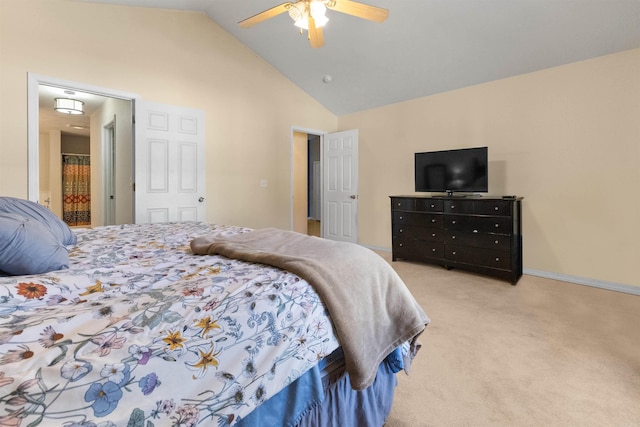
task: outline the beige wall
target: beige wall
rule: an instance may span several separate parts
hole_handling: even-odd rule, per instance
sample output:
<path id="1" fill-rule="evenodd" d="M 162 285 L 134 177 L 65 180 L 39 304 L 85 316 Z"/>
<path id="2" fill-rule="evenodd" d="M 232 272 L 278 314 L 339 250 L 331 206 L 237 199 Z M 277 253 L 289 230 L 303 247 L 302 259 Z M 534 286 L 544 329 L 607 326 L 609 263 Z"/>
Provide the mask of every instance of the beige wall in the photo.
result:
<path id="1" fill-rule="evenodd" d="M 48 133 L 39 133 L 39 189 L 40 203 L 48 208 L 59 217 L 62 218 L 63 210 L 62 185 L 62 141 L 63 137 L 60 130 L 50 130 Z M 5 193 L 0 192 L 3 196 Z"/>
<path id="2" fill-rule="evenodd" d="M 49 141 L 49 133 L 40 133 L 39 136 L 39 189 L 40 193 L 39 202 L 45 206 L 50 207 L 51 201 L 50 179 L 49 175 L 50 171 L 50 166 L 49 162 L 51 157 Z"/>
<path id="3" fill-rule="evenodd" d="M 204 110 L 206 119 L 207 221 L 258 227 L 268 226 L 290 228 L 290 156 L 292 127 L 336 131 L 338 118 L 331 113 L 203 14 L 75 2 L 67 0 L 0 1 L 0 98 L 13 100 L 0 104 L 0 194 L 27 198 L 27 72 L 140 95 L 143 99 Z M 269 186 L 262 189 L 259 184 L 263 178 L 268 180 Z"/>
<path id="4" fill-rule="evenodd" d="M 90 154 L 90 139 L 89 137 L 65 133 L 62 134 L 61 149 L 62 153 L 69 154 L 67 153 L 80 154 Z"/>
<path id="5" fill-rule="evenodd" d="M 14 100 L 0 105 L 0 195 L 27 197 L 27 72 L 138 94 L 146 100 L 203 109 L 206 116 L 207 164 L 207 221 L 248 226 L 290 228 L 290 156 L 292 127 L 327 130 L 359 128 L 360 151 L 359 234 L 362 244 L 390 248 L 389 194 L 413 193 L 413 152 L 426 150 L 488 145 L 490 152 L 490 193 L 523 195 L 524 268 L 639 286 L 636 264 L 640 253 L 640 199 L 638 195 L 640 170 L 640 49 L 454 91 L 337 118 L 202 14 L 82 3 L 65 0 L 0 1 L 0 98 Z M 263 177 L 270 184 L 265 189 L 258 186 Z"/>
<path id="6" fill-rule="evenodd" d="M 640 285 L 638 267 L 640 249 L 640 49 L 621 53 L 388 106 L 339 118 L 340 129 L 358 128 L 360 147 L 359 235 L 362 243 L 387 248 L 391 245 L 389 194 L 413 194 L 413 152 L 487 145 L 489 149 L 489 193 L 495 195 L 512 194 L 523 196 L 524 268 L 628 285 Z"/>
<path id="7" fill-rule="evenodd" d="M 107 98 L 101 108 L 92 114 L 90 127 L 91 139 L 91 216 L 92 226 L 104 225 L 104 216 L 105 212 L 104 199 L 105 173 L 102 167 L 104 155 L 103 148 L 104 127 L 115 121 L 115 138 L 116 142 L 115 152 L 116 156 L 115 163 L 115 203 L 116 209 L 115 224 L 125 224 L 133 222 L 133 194 L 132 185 L 134 181 L 132 160 L 133 154 L 133 129 L 131 121 L 132 111 L 131 101 L 112 98 Z"/>
<path id="8" fill-rule="evenodd" d="M 307 223 L 308 177 L 308 137 L 306 133 L 294 132 L 292 148 L 293 156 L 292 166 L 293 194 L 293 230 L 307 235 L 308 229 Z"/>

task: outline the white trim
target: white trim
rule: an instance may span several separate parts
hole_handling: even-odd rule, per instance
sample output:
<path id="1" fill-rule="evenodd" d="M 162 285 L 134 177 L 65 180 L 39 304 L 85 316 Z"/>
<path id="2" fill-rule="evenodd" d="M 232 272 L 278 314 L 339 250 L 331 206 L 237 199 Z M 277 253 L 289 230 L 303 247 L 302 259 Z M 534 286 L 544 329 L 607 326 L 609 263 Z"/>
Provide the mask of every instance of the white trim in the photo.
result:
<path id="1" fill-rule="evenodd" d="M 587 278 L 537 270 L 525 268 L 523 270 L 523 274 L 571 283 L 598 288 L 635 295 L 640 295 L 640 286 L 629 285 L 620 283 L 610 282 Z M 363 246 L 375 251 L 386 252 L 392 252 L 391 248 L 378 246 L 361 244 Z"/>
<path id="2" fill-rule="evenodd" d="M 365 244 L 359 243 L 357 243 L 361 246 L 365 247 L 374 251 L 391 253 L 392 252 L 391 248 Z"/>
<path id="3" fill-rule="evenodd" d="M 87 92 L 98 95 L 132 101 L 135 102 L 139 95 L 132 93 L 81 83 L 75 82 L 28 72 L 28 94 L 27 92 L 28 103 L 28 199 L 32 201 L 37 202 L 39 198 L 39 85 L 41 84 Z"/>
<path id="4" fill-rule="evenodd" d="M 39 93 L 38 86 L 40 82 L 35 75 L 28 73 L 28 91 L 27 95 L 28 107 L 28 182 L 28 191 L 27 196 L 30 201 L 38 202 L 39 198 Z"/>
<path id="5" fill-rule="evenodd" d="M 618 283 L 604 281 L 593 279 L 557 273 L 543 271 L 532 269 L 524 269 L 522 273 L 534 276 L 583 285 L 603 289 L 625 293 L 636 295 L 640 295 L 640 286 L 636 286 Z"/>
<path id="6" fill-rule="evenodd" d="M 102 126 L 102 142 L 101 146 L 102 154 L 102 183 L 103 187 L 102 192 L 103 199 L 102 203 L 103 209 L 103 221 L 104 225 L 114 225 L 116 216 L 115 207 L 115 201 L 111 197 L 115 194 L 114 177 L 115 137 L 116 129 L 116 116 L 114 115 L 112 120 Z"/>

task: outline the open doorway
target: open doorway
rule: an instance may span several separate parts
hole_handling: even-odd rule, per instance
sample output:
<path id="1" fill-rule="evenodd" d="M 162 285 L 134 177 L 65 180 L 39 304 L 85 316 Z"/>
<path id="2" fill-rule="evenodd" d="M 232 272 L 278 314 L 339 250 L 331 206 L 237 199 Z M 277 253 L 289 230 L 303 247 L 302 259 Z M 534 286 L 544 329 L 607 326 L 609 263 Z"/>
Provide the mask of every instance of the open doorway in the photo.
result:
<path id="1" fill-rule="evenodd" d="M 358 129 L 328 133 L 292 129 L 292 143 L 291 186 L 292 190 L 291 217 L 291 229 L 304 234 L 309 234 L 310 203 L 309 194 L 313 192 L 309 190 L 309 169 L 314 170 L 309 165 L 309 135 L 319 136 L 320 144 L 320 221 L 321 237 L 333 240 L 358 243 L 357 221 L 358 215 Z"/>
<path id="2" fill-rule="evenodd" d="M 321 237 L 322 233 L 321 221 L 322 217 L 322 207 L 321 203 L 322 187 L 321 144 L 321 133 L 314 131 L 302 131 L 294 130 L 292 138 L 292 227 L 295 232 Z"/>
<path id="3" fill-rule="evenodd" d="M 90 167 L 89 190 L 76 198 L 80 200 L 90 199 L 89 207 L 81 210 L 83 217 L 90 216 L 90 225 L 95 226 L 112 223 L 123 224 L 133 222 L 133 101 L 135 95 L 29 73 L 28 95 L 29 129 L 29 199 L 48 206 L 55 214 L 64 219 L 63 205 L 64 201 L 62 180 L 64 164 L 64 154 L 88 154 Z M 63 114 L 54 110 L 55 98 L 68 98 L 81 102 L 82 114 Z M 84 139 L 86 147 L 64 148 L 63 143 L 69 139 Z M 110 165 L 104 163 L 110 152 L 116 153 Z M 111 139 L 105 139 L 109 134 L 104 128 L 113 124 Z M 105 144 L 117 142 L 118 149 L 105 147 Z M 113 199 L 111 207 L 105 203 L 105 197 Z M 109 218 L 110 209 L 115 206 L 115 215 Z M 109 183 L 113 187 L 108 191 Z M 109 169 L 110 175 L 105 175 Z"/>
<path id="4" fill-rule="evenodd" d="M 319 135 L 308 134 L 307 169 L 307 180 L 308 188 L 307 199 L 308 203 L 307 210 L 307 234 L 310 235 L 321 237 L 321 216 L 322 208 L 321 201 L 322 187 L 320 139 Z"/>

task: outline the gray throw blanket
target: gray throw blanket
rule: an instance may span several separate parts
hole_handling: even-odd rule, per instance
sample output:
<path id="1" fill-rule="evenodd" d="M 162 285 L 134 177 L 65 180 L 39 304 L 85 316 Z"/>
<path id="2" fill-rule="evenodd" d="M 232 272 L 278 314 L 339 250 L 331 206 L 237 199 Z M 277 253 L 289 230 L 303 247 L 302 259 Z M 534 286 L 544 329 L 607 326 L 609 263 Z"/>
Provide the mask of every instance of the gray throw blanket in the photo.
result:
<path id="1" fill-rule="evenodd" d="M 410 359 L 419 348 L 417 339 L 430 321 L 397 274 L 384 259 L 372 251 L 359 245 L 322 239 L 293 232 L 269 228 L 257 230 L 229 237 L 220 237 L 212 235 L 197 237 L 190 243 L 194 254 L 218 254 L 226 257 L 274 266 L 294 273 L 311 284 L 326 304 L 344 353 L 346 367 L 353 389 L 362 390 L 373 383 L 379 364 L 392 350 L 406 341 L 411 343 Z"/>

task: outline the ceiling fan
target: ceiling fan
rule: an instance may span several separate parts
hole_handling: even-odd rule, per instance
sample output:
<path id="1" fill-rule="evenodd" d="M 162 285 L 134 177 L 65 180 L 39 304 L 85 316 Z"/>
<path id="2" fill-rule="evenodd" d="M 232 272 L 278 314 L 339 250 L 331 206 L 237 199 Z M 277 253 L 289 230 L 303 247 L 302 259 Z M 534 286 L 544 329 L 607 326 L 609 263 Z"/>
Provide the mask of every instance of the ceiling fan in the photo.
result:
<path id="1" fill-rule="evenodd" d="M 286 2 L 257 14 L 238 23 L 241 28 L 248 28 L 287 11 L 294 21 L 296 26 L 300 28 L 300 32 L 307 29 L 310 45 L 314 48 L 318 48 L 324 45 L 322 28 L 328 20 L 325 14 L 327 8 L 364 19 L 377 22 L 383 22 L 388 16 L 388 10 L 354 1 L 350 0 L 299 0 L 291 2 Z"/>

